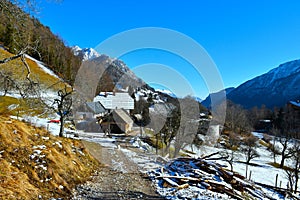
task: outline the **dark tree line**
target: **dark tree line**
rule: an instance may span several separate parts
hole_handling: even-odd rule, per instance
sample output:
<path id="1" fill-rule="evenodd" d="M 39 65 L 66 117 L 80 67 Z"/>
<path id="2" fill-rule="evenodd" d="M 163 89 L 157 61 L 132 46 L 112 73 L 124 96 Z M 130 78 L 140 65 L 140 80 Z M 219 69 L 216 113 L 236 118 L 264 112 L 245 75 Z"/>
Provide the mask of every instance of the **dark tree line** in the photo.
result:
<path id="1" fill-rule="evenodd" d="M 58 35 L 54 35 L 51 31 L 49 27 L 42 25 L 38 19 L 26 13 L 17 5 L 8 0 L 1 0 L 0 5 L 0 42 L 12 53 L 17 54 L 23 49 L 27 48 L 26 53 L 27 54 L 45 63 L 55 72 L 70 83 L 74 81 L 76 73 L 80 66 L 82 60 L 78 57 L 74 56 L 70 48 L 66 46 L 62 39 Z"/>

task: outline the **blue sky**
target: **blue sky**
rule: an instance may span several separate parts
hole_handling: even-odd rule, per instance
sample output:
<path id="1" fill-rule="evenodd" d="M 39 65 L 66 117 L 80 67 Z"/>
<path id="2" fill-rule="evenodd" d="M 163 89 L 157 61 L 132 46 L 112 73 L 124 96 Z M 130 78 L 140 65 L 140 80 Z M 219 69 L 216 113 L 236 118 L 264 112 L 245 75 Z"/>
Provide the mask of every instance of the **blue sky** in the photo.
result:
<path id="1" fill-rule="evenodd" d="M 266 72 L 284 62 L 300 58 L 300 1 L 296 0 L 285 1 L 273 0 L 260 1 L 256 0 L 248 1 L 229 0 L 225 1 L 217 0 L 190 0 L 186 1 L 180 0 L 91 0 L 80 1 L 64 0 L 59 3 L 44 0 L 39 4 L 40 12 L 38 16 L 42 23 L 50 27 L 53 32 L 61 37 L 69 46 L 78 45 L 82 47 L 95 47 L 101 42 L 114 35 L 127 30 L 143 27 L 159 27 L 171 29 L 184 34 L 198 42 L 210 55 L 220 72 L 225 87 L 236 86 L 256 76 Z M 195 75 L 191 66 L 185 61 L 167 52 L 152 50 L 141 52 L 132 52 L 121 57 L 130 68 L 135 69 L 139 66 L 149 63 L 160 63 L 169 67 L 183 76 L 193 90 L 195 95 L 204 98 L 208 92 L 202 79 Z M 180 89 L 183 84 L 177 83 L 177 79 L 163 74 L 156 74 L 157 76 L 166 77 L 178 90 L 178 95 L 182 96 L 192 93 L 185 89 Z M 148 79 L 145 74 L 141 73 L 142 78 Z"/>

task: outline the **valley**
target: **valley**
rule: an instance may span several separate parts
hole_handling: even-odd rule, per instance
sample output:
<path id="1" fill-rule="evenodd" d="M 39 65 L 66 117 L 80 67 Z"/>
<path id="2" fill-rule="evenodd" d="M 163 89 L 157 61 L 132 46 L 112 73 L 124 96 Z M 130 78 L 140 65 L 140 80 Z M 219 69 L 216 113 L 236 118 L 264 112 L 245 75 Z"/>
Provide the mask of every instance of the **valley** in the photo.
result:
<path id="1" fill-rule="evenodd" d="M 176 1 L 171 7 L 163 2 L 145 3 L 149 8 L 142 8 L 143 13 L 137 14 L 141 5 L 121 2 L 108 6 L 108 2 L 84 3 L 80 9 L 68 14 L 70 8 L 78 6 L 78 1 L 68 6 L 63 13 L 57 8 L 45 26 L 39 19 L 35 1 L 1 0 L 0 5 L 0 199 L 45 199 L 54 200 L 65 199 L 80 200 L 103 199 L 170 199 L 225 200 L 230 199 L 245 200 L 300 200 L 300 60 L 295 58 L 291 42 L 289 47 L 281 51 L 273 49 L 277 56 L 269 56 L 258 51 L 250 53 L 246 51 L 253 49 L 251 37 L 239 31 L 231 31 L 232 37 L 222 26 L 236 30 L 246 22 L 226 24 L 239 19 L 240 14 L 224 21 L 224 25 L 217 23 L 223 16 L 211 11 L 220 9 L 214 5 L 207 7 L 217 20 L 204 23 L 206 16 L 198 17 L 204 13 L 206 2 L 183 3 L 179 9 L 195 23 L 185 34 L 175 30 L 159 27 L 138 28 L 128 17 L 134 14 L 134 21 L 142 19 L 143 25 L 151 26 L 143 16 L 148 14 L 150 22 L 157 17 L 149 14 L 150 8 L 159 10 L 163 5 L 167 8 L 157 14 L 173 12 L 172 6 L 178 6 Z M 173 21 L 179 24 L 177 28 L 192 25 L 178 19 L 179 14 L 171 14 L 172 20 L 165 18 L 158 20 L 162 24 Z M 101 43 L 94 48 L 81 46 L 81 41 L 92 42 L 96 34 L 102 37 Z M 218 67 L 199 42 L 203 42 L 217 59 Z M 91 4 L 95 7 L 104 4 L 99 10 L 87 14 L 85 8 Z M 60 34 L 70 31 L 75 40 L 65 40 Z M 47 1 L 46 7 L 52 4 L 66 6 L 67 1 L 57 2 Z M 206 98 L 199 98 L 200 90 L 211 90 Z M 184 81 L 196 92 L 192 93 L 183 89 Z M 200 28 L 214 23 L 214 31 Z M 262 66 L 267 63 L 282 62 L 273 66 Z M 150 71 L 158 79 L 149 80 Z M 136 74 L 139 70 L 144 71 L 143 78 Z M 223 4 L 221 13 L 229 10 Z M 70 14 L 72 18 L 68 23 L 64 21 Z M 251 23 L 246 23 L 249 27 L 246 32 L 252 30 Z M 244 78 L 255 72 L 254 78 Z M 102 16 L 101 20 L 95 17 L 95 13 Z M 254 24 L 258 24 L 265 20 L 259 19 Z M 260 40 L 253 42 L 258 45 L 264 40 Z M 123 25 L 117 22 L 127 19 Z M 120 57 L 111 57 L 121 52 Z M 180 94 L 175 93 L 174 84 Z M 125 31 L 126 27 L 136 27 Z M 114 35 L 107 37 L 112 30 Z M 235 11 L 235 4 L 230 10 Z M 292 55 L 286 56 L 285 51 Z M 251 14 L 251 20 L 256 16 Z M 51 25 L 52 17 L 55 23 Z M 277 59 L 282 54 L 283 59 Z"/>

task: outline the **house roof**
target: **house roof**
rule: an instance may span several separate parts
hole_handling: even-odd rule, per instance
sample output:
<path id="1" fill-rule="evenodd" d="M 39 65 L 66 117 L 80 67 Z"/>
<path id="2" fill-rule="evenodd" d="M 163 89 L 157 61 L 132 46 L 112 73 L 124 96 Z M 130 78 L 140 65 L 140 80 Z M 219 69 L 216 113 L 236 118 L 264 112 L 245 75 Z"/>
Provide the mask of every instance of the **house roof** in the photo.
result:
<path id="1" fill-rule="evenodd" d="M 130 110 L 134 109 L 134 101 L 132 97 L 127 93 L 113 93 L 111 92 L 107 93 L 103 93 L 103 92 L 94 98 L 94 102 L 100 102 L 106 110 L 107 109 L 122 109 Z"/>
<path id="2" fill-rule="evenodd" d="M 117 109 L 113 111 L 113 116 L 116 122 L 120 122 L 129 124 L 134 122 L 133 121 L 129 115 L 125 110 L 121 109 Z"/>
<path id="3" fill-rule="evenodd" d="M 300 102 L 299 101 L 295 102 L 296 101 L 290 101 L 290 105 L 291 104 L 299 108 L 300 108 Z"/>
<path id="4" fill-rule="evenodd" d="M 87 102 L 86 104 L 88 109 L 95 114 L 105 113 L 106 111 L 104 107 L 102 106 L 100 102 Z"/>

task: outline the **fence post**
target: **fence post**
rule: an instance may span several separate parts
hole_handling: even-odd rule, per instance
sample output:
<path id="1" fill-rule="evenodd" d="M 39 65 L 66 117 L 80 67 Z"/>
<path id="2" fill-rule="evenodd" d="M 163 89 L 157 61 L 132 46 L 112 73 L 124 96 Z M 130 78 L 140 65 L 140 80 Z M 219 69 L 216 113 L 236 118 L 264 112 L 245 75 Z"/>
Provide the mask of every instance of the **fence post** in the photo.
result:
<path id="1" fill-rule="evenodd" d="M 280 181 L 280 188 L 282 188 L 282 181 Z"/>
<path id="2" fill-rule="evenodd" d="M 278 178 L 278 174 L 276 174 L 275 185 L 276 188 L 277 186 Z"/>

